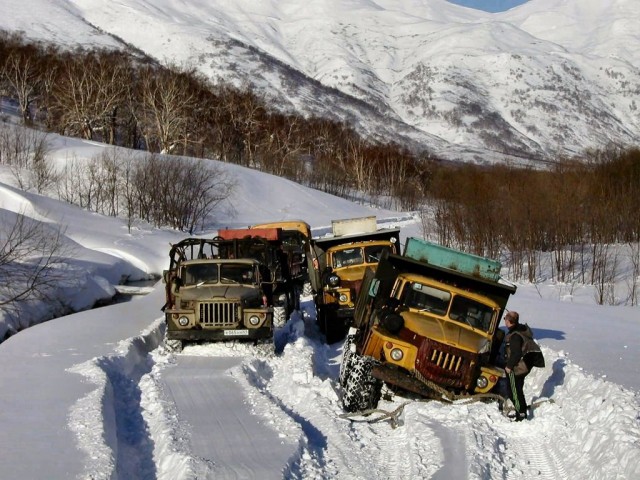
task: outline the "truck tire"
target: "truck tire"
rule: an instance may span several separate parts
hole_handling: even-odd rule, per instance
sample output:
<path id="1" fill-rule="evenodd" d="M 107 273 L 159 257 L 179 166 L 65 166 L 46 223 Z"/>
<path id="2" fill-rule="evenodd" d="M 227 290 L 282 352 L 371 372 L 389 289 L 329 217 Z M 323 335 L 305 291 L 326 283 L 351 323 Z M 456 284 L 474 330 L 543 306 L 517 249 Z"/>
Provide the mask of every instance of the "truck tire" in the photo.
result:
<path id="1" fill-rule="evenodd" d="M 354 354 L 351 350 L 351 346 L 355 343 L 355 339 L 353 335 L 348 335 L 345 340 L 343 347 L 343 354 L 340 368 L 339 377 L 339 383 L 342 388 L 344 388 L 346 383 L 347 373 L 352 369 L 351 361 Z"/>
<path id="2" fill-rule="evenodd" d="M 374 360 L 370 357 L 363 356 L 355 353 L 350 358 L 350 367 L 346 371 L 345 385 L 343 389 L 342 401 L 343 409 L 347 412 L 359 412 L 376 408 L 380 399 L 381 395 L 382 382 L 371 375 Z"/>
<path id="3" fill-rule="evenodd" d="M 282 306 L 278 307 L 273 307 L 273 324 L 274 328 L 283 328 L 287 321 L 287 310 L 286 306 Z"/>
<path id="4" fill-rule="evenodd" d="M 304 282 L 302 288 L 302 296 L 307 297 L 311 296 L 313 295 L 313 291 L 311 283 L 307 281 L 308 282 Z"/>
<path id="5" fill-rule="evenodd" d="M 178 353 L 182 352 L 183 348 L 183 344 L 182 340 L 170 339 L 165 339 L 165 345 L 168 351 Z"/>

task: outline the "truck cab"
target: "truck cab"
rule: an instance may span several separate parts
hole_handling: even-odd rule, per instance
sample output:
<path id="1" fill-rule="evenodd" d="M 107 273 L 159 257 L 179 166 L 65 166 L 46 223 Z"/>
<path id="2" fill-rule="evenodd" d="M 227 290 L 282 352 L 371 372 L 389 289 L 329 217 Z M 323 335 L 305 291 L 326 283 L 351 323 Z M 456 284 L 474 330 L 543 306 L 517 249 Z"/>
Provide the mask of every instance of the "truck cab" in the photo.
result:
<path id="1" fill-rule="evenodd" d="M 399 246 L 399 229 L 377 229 L 375 217 L 365 217 L 361 219 L 333 220 L 333 236 L 312 239 L 312 255 L 314 268 L 310 274 L 315 297 L 318 327 L 324 334 L 329 344 L 343 339 L 353 320 L 356 299 L 360 291 L 365 271 L 376 266 L 384 252 L 396 253 Z"/>
<path id="2" fill-rule="evenodd" d="M 218 239 L 188 238 L 172 246 L 170 253 L 170 267 L 162 273 L 165 285 L 166 301 L 162 309 L 165 315 L 166 327 L 166 344 L 171 350 L 181 351 L 184 342 L 216 341 L 234 339 L 242 339 L 255 341 L 270 340 L 273 336 L 273 306 L 269 303 L 265 286 L 269 286 L 269 279 L 264 278 L 265 269 L 258 260 L 250 258 L 222 258 L 220 253 L 230 246 L 229 242 Z"/>
<path id="3" fill-rule="evenodd" d="M 348 411 L 356 411 L 374 407 L 378 400 L 382 383 L 425 396 L 441 396 L 443 391 L 469 395 L 490 392 L 504 372 L 495 364 L 503 334 L 498 327 L 508 299 L 516 290 L 515 286 L 501 279 L 499 262 L 447 248 L 418 239 L 409 238 L 403 255 L 386 254 L 375 270 L 367 271 L 354 316 L 354 326 L 345 343 L 340 378 L 343 389 L 343 407 Z"/>
<path id="4" fill-rule="evenodd" d="M 311 228 L 309 224 L 302 220 L 284 220 L 282 221 L 269 222 L 252 225 L 250 229 L 269 229 L 276 228 L 282 230 L 282 249 L 287 255 L 291 278 L 296 288 L 300 293 L 309 294 L 309 291 L 305 292 L 305 284 L 309 283 L 308 266 L 308 261 L 311 237 Z"/>

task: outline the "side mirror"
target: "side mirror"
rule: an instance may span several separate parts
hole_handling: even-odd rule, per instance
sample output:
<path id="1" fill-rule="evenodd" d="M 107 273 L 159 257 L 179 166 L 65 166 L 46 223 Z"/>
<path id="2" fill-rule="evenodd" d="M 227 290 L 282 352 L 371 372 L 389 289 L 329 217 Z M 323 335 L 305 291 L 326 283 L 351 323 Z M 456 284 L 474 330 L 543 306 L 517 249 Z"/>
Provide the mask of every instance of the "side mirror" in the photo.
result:
<path id="1" fill-rule="evenodd" d="M 377 295 L 379 287 L 380 282 L 379 279 L 373 279 L 369 288 L 369 292 L 368 293 L 370 297 L 374 297 Z"/>

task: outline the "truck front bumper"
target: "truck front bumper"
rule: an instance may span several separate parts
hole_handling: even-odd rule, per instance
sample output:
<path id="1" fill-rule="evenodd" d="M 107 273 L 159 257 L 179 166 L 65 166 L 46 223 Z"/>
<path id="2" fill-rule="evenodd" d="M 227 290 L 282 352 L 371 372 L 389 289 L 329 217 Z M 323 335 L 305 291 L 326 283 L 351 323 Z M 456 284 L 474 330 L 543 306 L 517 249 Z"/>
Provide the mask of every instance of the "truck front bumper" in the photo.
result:
<path id="1" fill-rule="evenodd" d="M 273 337 L 273 330 L 268 326 L 263 328 L 249 329 L 196 329 L 174 330 L 167 330 L 166 335 L 169 340 L 195 341 L 217 341 L 240 340 L 254 340 L 269 339 Z"/>
<path id="2" fill-rule="evenodd" d="M 419 380 L 411 375 L 405 370 L 390 365 L 380 364 L 374 364 L 372 371 L 372 376 L 390 385 L 396 386 L 408 391 L 415 393 L 424 397 L 438 399 L 443 396 L 435 390 L 430 388 Z"/>

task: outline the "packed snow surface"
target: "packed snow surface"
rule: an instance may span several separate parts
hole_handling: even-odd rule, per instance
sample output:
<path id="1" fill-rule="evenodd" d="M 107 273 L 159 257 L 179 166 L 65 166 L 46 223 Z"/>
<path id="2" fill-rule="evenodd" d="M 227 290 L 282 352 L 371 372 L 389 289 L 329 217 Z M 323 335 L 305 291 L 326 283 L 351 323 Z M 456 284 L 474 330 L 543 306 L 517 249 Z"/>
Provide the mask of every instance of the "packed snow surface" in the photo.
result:
<path id="1" fill-rule="evenodd" d="M 164 287 L 160 281 L 127 302 L 82 312 L 37 324 L 47 305 L 34 305 L 30 324 L 16 324 L 0 316 L 3 332 L 20 330 L 0 345 L 0 479 L 230 479 L 245 478 L 356 479 L 465 478 L 640 479 L 640 427 L 639 416 L 640 310 L 636 307 L 594 305 L 592 289 L 556 284 L 521 285 L 509 303 L 533 329 L 546 357 L 546 368 L 536 370 L 527 378 L 525 394 L 535 406 L 531 420 L 514 424 L 498 410 L 496 403 L 441 403 L 392 394 L 378 405 L 382 412 L 397 412 L 393 419 L 380 415 L 344 417 L 337 378 L 343 345 L 326 345 L 317 329 L 312 297 L 301 297 L 301 307 L 276 334 L 277 352 L 244 344 L 188 345 L 181 354 L 167 352 L 162 343 Z M 45 222 L 66 226 L 65 239 L 76 247 L 68 263 L 81 281 L 59 291 L 75 308 L 86 308 L 91 301 L 113 294 L 122 276 L 134 279 L 157 277 L 167 265 L 169 245 L 183 235 L 137 223 L 130 233 L 124 221 L 89 213 L 47 197 L 18 191 L 8 170 L 0 170 L 0 213 L 7 222 L 19 212 Z M 204 237 L 221 228 L 282 219 L 305 218 L 317 234 L 327 231 L 331 219 L 376 215 L 381 225 L 401 227 L 402 239 L 421 234 L 416 215 L 378 210 L 320 193 L 278 178 L 230 165 L 216 164 L 233 172 L 239 187 Z M 61 162 L 74 150 L 77 158 L 89 158 L 105 146 L 53 136 L 51 154 Z"/>

